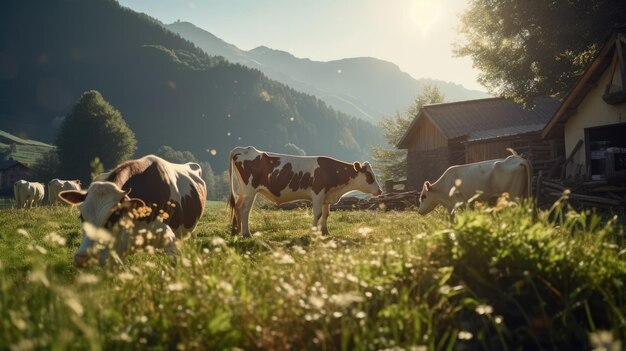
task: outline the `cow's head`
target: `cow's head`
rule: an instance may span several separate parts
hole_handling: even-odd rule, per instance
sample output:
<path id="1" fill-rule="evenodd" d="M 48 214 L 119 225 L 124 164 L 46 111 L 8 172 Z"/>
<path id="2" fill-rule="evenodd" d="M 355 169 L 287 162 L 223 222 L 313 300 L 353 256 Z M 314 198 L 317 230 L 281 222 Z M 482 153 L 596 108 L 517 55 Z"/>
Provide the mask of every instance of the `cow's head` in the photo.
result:
<path id="1" fill-rule="evenodd" d="M 381 188 L 378 182 L 369 162 L 360 163 L 358 162 L 354 162 L 354 168 L 357 172 L 357 176 L 355 179 L 355 189 L 363 192 L 371 194 L 377 196 L 382 194 Z"/>
<path id="2" fill-rule="evenodd" d="M 124 205 L 131 204 L 138 206 L 146 205 L 140 199 L 129 199 L 128 192 L 121 189 L 115 184 L 111 182 L 105 182 L 97 181 L 92 183 L 87 191 L 75 190 L 63 191 L 59 193 L 59 197 L 71 205 L 79 205 L 80 216 L 82 223 L 82 240 L 79 248 L 74 255 L 74 262 L 76 266 L 84 266 L 90 258 L 98 256 L 100 263 L 103 265 L 108 255 L 108 249 L 98 242 L 102 239 L 98 234 L 98 231 L 103 230 L 107 227 L 107 223 L 115 211 L 121 207 L 131 207 Z"/>
<path id="3" fill-rule="evenodd" d="M 435 202 L 433 198 L 432 185 L 429 181 L 425 181 L 422 190 L 420 194 L 419 199 L 418 213 L 423 215 L 428 213 L 432 211 L 436 207 L 437 203 Z"/>

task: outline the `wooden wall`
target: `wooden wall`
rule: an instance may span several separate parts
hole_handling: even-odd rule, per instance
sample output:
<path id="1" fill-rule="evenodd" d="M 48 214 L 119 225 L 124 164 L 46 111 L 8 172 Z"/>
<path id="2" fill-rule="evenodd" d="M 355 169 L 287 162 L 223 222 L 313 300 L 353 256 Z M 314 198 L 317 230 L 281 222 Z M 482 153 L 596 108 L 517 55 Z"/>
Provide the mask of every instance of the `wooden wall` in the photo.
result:
<path id="1" fill-rule="evenodd" d="M 556 158 L 565 154 L 565 147 L 563 139 L 541 139 L 540 131 L 536 133 L 528 134 L 522 136 L 518 136 L 480 141 L 469 142 L 465 144 L 466 163 L 482 161 L 491 159 L 504 158 L 510 155 L 506 148 L 513 148 L 517 153 L 531 161 L 533 165 L 533 173 L 537 174 L 541 170 L 545 172 L 551 168 Z"/>
<path id="2" fill-rule="evenodd" d="M 434 150 L 443 147 L 447 147 L 447 139 L 444 135 L 440 133 L 436 126 L 427 118 L 422 116 L 418 122 L 417 121 L 416 131 L 411 140 L 409 150 Z"/>

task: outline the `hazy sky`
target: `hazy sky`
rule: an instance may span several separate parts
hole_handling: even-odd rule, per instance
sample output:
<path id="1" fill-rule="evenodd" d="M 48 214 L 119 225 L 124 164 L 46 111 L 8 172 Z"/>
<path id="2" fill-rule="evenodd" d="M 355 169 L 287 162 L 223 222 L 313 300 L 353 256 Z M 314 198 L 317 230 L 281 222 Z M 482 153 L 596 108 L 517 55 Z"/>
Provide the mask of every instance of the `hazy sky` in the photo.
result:
<path id="1" fill-rule="evenodd" d="M 456 29 L 459 24 L 458 15 L 468 5 L 466 0 L 240 0 L 118 0 L 122 5 L 157 18 L 167 24 L 179 20 L 191 22 L 241 49 L 248 50 L 261 45 L 290 52 L 298 57 L 321 61 L 325 61 L 350 57 L 371 56 L 396 63 L 404 71 L 416 78 L 433 78 L 462 84 L 469 89 L 486 90 L 476 82 L 477 71 L 473 69 L 469 58 L 453 58 L 452 44 L 457 37 Z"/>

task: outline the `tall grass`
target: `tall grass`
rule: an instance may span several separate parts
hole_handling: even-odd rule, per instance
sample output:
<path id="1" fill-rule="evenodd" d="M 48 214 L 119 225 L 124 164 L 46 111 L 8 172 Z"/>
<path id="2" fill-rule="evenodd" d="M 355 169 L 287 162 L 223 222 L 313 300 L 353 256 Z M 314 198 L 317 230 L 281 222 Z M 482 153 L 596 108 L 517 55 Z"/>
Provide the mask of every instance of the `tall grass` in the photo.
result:
<path id="1" fill-rule="evenodd" d="M 0 221 L 0 349 L 212 349 L 257 349 L 372 350 L 385 349 L 430 350 L 590 349 L 602 341 L 614 345 L 626 339 L 625 301 L 626 257 L 623 227 L 614 219 L 603 219 L 588 211 L 576 212 L 561 204 L 534 215 L 529 206 L 502 201 L 494 207 L 461 211 L 451 223 L 441 211 L 422 218 L 415 212 L 335 212 L 330 217 L 331 236 L 322 236 L 308 229 L 311 214 L 306 210 L 278 211 L 255 209 L 251 218 L 252 227 L 259 232 L 249 239 L 230 236 L 225 206 L 220 203 L 210 205 L 200 223 L 196 238 L 182 242 L 175 263 L 163 255 L 136 254 L 127 258 L 122 266 L 74 270 L 70 259 L 81 238 L 77 210 L 65 207 L 1 211 Z"/>

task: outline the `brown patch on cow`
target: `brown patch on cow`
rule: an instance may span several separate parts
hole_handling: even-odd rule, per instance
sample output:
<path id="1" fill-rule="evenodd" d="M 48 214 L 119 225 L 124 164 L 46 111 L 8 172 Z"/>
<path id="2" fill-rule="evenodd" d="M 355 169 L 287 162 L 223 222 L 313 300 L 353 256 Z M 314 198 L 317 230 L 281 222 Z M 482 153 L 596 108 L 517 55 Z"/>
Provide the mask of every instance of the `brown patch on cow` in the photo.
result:
<path id="1" fill-rule="evenodd" d="M 183 223 L 184 227 L 188 229 L 193 228 L 202 214 L 204 207 L 205 200 L 206 195 L 201 195 L 202 191 L 198 192 L 195 186 L 191 188 L 190 194 L 183 196 L 181 200 L 182 204 L 182 209 L 184 210 Z"/>
<path id="2" fill-rule="evenodd" d="M 313 178 L 312 178 L 310 173 L 308 172 L 304 173 L 301 171 L 297 173 L 294 173 L 292 178 L 289 184 L 289 188 L 294 191 L 296 191 L 300 189 L 306 189 L 311 187 L 313 183 Z"/>
<path id="3" fill-rule="evenodd" d="M 366 170 L 364 172 L 366 176 L 366 180 L 368 184 L 373 184 L 375 181 L 374 175 L 370 172 Z"/>
<path id="4" fill-rule="evenodd" d="M 313 180 L 312 189 L 317 195 L 323 190 L 327 191 L 338 186 L 347 184 L 352 179 L 356 178 L 359 172 L 356 170 L 354 165 L 330 158 L 326 157 L 318 157 L 317 160 L 319 167 L 315 169 Z"/>
<path id="5" fill-rule="evenodd" d="M 236 161 L 236 157 L 234 157 L 235 161 L 235 165 L 245 185 L 251 182 L 253 187 L 258 187 L 259 185 L 263 185 L 267 187 L 268 179 L 268 175 L 272 173 L 274 169 L 281 164 L 279 157 L 270 157 L 267 153 L 263 153 L 252 160 Z M 253 180 L 249 180 L 251 176 Z"/>
<path id="6" fill-rule="evenodd" d="M 266 186 L 271 193 L 276 196 L 279 197 L 282 190 L 286 188 L 290 183 L 294 177 L 294 173 L 292 169 L 292 163 L 287 163 L 279 170 L 274 170 L 269 176 L 269 181 Z"/>

